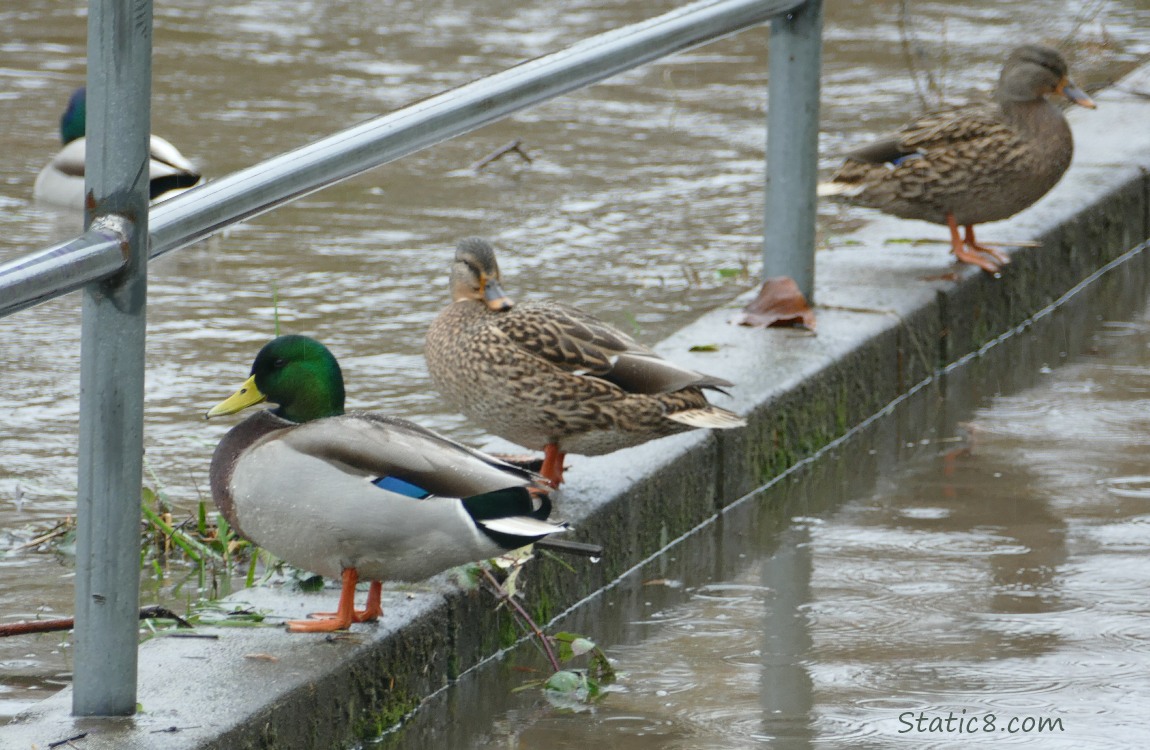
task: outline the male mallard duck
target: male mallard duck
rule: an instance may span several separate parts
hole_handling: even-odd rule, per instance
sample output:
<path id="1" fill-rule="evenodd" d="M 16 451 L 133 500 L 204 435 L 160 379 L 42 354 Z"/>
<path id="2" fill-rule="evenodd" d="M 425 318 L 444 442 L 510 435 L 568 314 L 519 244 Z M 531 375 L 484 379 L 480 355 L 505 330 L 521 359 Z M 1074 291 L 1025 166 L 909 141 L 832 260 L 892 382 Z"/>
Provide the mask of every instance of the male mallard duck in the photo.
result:
<path id="1" fill-rule="evenodd" d="M 320 619 L 288 622 L 289 631 L 328 632 L 380 617 L 382 580 L 419 581 L 454 566 L 498 556 L 566 528 L 546 521 L 551 505 L 535 475 L 473 450 L 405 420 L 369 413 L 344 413 L 344 386 L 340 366 L 328 349 L 314 339 L 290 334 L 274 339 L 259 351 L 248 379 L 238 392 L 209 411 L 207 417 L 231 414 L 267 400 L 278 407 L 256 413 L 230 430 L 216 447 L 211 464 L 212 499 L 231 525 L 242 535 L 295 566 L 330 577 L 343 577 L 338 611 Z M 354 610 L 355 585 L 361 576 L 372 581 L 365 610 Z"/>
<path id="2" fill-rule="evenodd" d="M 830 182 L 820 186 L 819 195 L 838 195 L 860 205 L 875 208 L 899 217 L 949 225 L 953 252 L 957 259 L 996 273 L 1009 258 L 976 242 L 972 225 L 1005 219 L 1033 204 L 1057 183 L 1070 164 L 1073 148 L 1071 131 L 1061 111 L 1045 97 L 1057 93 L 1084 107 L 1094 108 L 1094 102 L 1069 80 L 1067 63 L 1055 49 L 1028 44 L 1012 51 L 1003 67 L 993 101 L 935 111 L 918 117 L 889 137 L 850 153 Z M 960 238 L 958 226 L 965 225 L 965 239 Z"/>
<path id="3" fill-rule="evenodd" d="M 64 148 L 39 172 L 34 185 L 33 195 L 37 200 L 82 210 L 85 205 L 85 177 L 86 89 L 80 87 L 73 94 L 61 119 L 61 138 Z M 200 183 L 201 175 L 190 161 L 165 139 L 154 135 L 150 137 L 150 199 L 154 201 L 166 198 Z"/>
<path id="4" fill-rule="evenodd" d="M 674 365 L 615 328 L 572 306 L 537 300 L 515 305 L 504 294 L 493 248 L 479 237 L 460 241 L 449 277 L 454 301 L 438 315 L 428 331 L 425 354 L 433 384 L 448 401 L 485 430 L 530 449 L 544 451 L 543 475 L 557 487 L 562 480 L 564 454 L 600 455 L 694 428 L 732 428 L 746 425 L 739 415 L 708 403 L 703 389 L 721 390 L 732 383 Z"/>

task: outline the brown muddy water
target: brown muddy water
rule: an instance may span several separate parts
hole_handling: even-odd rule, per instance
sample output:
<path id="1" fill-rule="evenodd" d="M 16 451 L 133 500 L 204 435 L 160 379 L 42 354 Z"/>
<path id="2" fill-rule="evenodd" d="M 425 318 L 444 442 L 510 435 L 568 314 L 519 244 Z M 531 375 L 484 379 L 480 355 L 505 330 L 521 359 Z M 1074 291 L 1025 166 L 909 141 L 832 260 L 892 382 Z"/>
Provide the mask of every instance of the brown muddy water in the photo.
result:
<path id="1" fill-rule="evenodd" d="M 146 446 L 148 463 L 167 493 L 188 509 L 205 493 L 209 451 L 228 425 L 204 425 L 199 415 L 242 381 L 257 347 L 273 334 L 274 293 L 283 331 L 312 334 L 330 344 L 348 371 L 350 406 L 384 409 L 481 445 L 483 434 L 443 409 L 430 388 L 421 356 L 424 329 L 446 300 L 445 272 L 456 239 L 482 233 L 497 242 L 508 288 L 522 296 L 564 296 L 651 342 L 752 284 L 737 272 L 756 268 L 761 233 L 767 30 L 757 29 L 614 79 L 299 201 L 153 264 L 150 281 Z M 170 0 L 156 6 L 153 127 L 196 161 L 208 177 L 222 175 L 352 124 L 605 30 L 665 12 L 679 3 L 540 2 L 235 2 L 222 5 Z M 10 550 L 74 510 L 79 299 L 74 295 L 0 321 L 0 549 Z M 35 173 L 57 148 L 56 123 L 68 93 L 84 79 L 84 4 L 26 0 L 0 9 L 0 258 L 5 261 L 72 235 L 80 220 L 31 204 Z M 1067 43 L 1079 83 L 1089 86 L 1112 79 L 1150 51 L 1146 0 L 1082 3 L 1056 0 L 1010 3 L 909 4 L 917 68 L 931 72 L 946 95 L 957 100 L 990 86 L 1005 50 L 1022 39 Z M 830 3 L 827 12 L 822 148 L 827 169 L 835 152 L 893 126 L 920 107 L 900 45 L 900 2 Z M 0 557 L 0 620 L 70 613 L 72 593 L 68 558 L 18 551 Z M 0 643 L 0 716 L 6 716 L 69 677 L 66 638 L 44 637 Z M 477 173 L 469 165 L 515 137 L 533 161 L 502 160 Z M 826 243 L 843 224 L 865 222 L 866 212 L 826 207 L 822 227 Z M 851 553 L 883 562 L 889 548 L 874 535 L 875 547 Z M 965 561 L 985 561 L 985 550 L 958 546 Z M 679 657 L 669 656 L 660 675 L 673 680 Z"/>

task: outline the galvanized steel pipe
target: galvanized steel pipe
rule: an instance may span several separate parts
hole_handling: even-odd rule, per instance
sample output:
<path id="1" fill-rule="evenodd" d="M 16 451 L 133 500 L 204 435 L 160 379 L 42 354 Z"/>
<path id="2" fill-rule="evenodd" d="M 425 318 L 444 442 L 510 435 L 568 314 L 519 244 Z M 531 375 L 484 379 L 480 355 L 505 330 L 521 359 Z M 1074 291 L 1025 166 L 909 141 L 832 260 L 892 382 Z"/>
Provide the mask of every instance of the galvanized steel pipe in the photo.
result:
<path id="1" fill-rule="evenodd" d="M 353 127 L 199 187 L 151 208 L 151 258 L 207 237 L 215 231 L 342 180 L 491 123 L 539 103 L 647 63 L 758 24 L 801 5 L 803 0 L 703 0 L 653 19 L 589 38 L 564 50 L 535 59 Z M 0 316 L 43 300 L 43 290 L 28 286 L 27 274 L 52 273 L 63 264 L 70 264 L 77 248 L 60 246 L 24 260 L 20 277 L 10 277 L 8 266 L 0 266 Z M 58 295 L 100 277 L 95 266 L 75 267 L 84 276 Z"/>
<path id="2" fill-rule="evenodd" d="M 86 183 L 89 221 L 121 238 L 123 266 L 116 274 L 84 287 L 82 309 L 73 696 L 73 714 L 80 716 L 123 716 L 135 714 L 140 570 L 140 511 L 142 470 L 151 66 L 152 0 L 89 0 Z"/>
<path id="3" fill-rule="evenodd" d="M 772 20 L 769 47 L 769 94 L 767 124 L 767 177 L 763 253 L 763 277 L 787 276 L 793 279 L 808 301 L 813 303 L 815 264 L 815 229 L 821 57 L 822 0 L 810 0 L 803 6 Z"/>
<path id="4" fill-rule="evenodd" d="M 110 276 L 123 268 L 126 262 L 125 238 L 104 228 L 92 225 L 85 233 L 74 239 L 43 251 L 20 258 L 0 266 L 0 318 L 81 288 L 89 283 Z"/>

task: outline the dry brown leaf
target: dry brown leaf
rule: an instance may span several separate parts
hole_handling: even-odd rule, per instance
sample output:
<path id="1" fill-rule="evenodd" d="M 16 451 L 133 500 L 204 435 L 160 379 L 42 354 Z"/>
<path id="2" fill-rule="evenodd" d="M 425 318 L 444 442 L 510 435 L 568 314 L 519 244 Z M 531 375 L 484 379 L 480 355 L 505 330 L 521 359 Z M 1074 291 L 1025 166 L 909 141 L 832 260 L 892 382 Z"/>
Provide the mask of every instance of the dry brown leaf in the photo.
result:
<path id="1" fill-rule="evenodd" d="M 814 332 L 816 325 L 815 315 L 794 280 L 788 277 L 775 277 L 765 280 L 757 296 L 733 318 L 732 322 L 741 325 L 764 327 L 794 325 L 800 325 Z"/>

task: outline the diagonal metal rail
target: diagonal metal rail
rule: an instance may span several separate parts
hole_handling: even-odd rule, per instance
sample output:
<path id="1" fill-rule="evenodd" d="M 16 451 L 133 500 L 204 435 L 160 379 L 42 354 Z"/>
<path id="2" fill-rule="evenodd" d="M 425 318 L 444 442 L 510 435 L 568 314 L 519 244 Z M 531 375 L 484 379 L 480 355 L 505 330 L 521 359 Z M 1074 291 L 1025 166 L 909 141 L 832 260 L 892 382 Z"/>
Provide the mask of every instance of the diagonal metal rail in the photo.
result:
<path id="1" fill-rule="evenodd" d="M 335 183 L 501 119 L 519 111 L 666 56 L 692 48 L 764 22 L 803 5 L 803 0 L 703 0 L 650 20 L 592 37 L 570 47 L 453 89 L 213 181 L 151 208 L 149 257 L 154 258 L 204 238 L 228 226 Z M 116 239 L 98 231 L 0 266 L 0 317 L 42 302 L 113 274 L 125 265 L 125 255 Z"/>
<path id="2" fill-rule="evenodd" d="M 772 19 L 770 64 L 782 82 L 771 102 L 768 177 L 768 224 L 782 229 L 768 244 L 781 263 L 765 264 L 771 273 L 792 275 L 809 298 L 813 279 L 814 188 L 822 0 L 701 0 L 653 19 L 612 31 L 427 99 L 203 185 L 147 210 L 143 190 L 149 110 L 152 0 L 89 0 L 89 89 L 92 120 L 87 153 L 97 155 L 88 168 L 89 228 L 75 239 L 0 265 L 0 317 L 84 288 L 81 387 L 76 643 L 73 714 L 90 716 L 132 714 L 136 705 L 136 611 L 139 585 L 138 534 L 143 412 L 143 370 L 147 261 L 322 188 L 501 119 L 519 111 L 663 57 L 692 48 Z"/>

